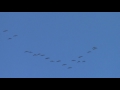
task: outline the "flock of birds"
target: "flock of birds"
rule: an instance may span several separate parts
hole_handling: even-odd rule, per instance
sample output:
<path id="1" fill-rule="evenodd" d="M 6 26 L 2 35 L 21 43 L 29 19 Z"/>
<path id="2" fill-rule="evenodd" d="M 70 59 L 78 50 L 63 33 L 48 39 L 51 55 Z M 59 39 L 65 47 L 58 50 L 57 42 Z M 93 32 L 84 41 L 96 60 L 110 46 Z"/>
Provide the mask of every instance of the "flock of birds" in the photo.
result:
<path id="1" fill-rule="evenodd" d="M 51 62 L 61 62 L 61 60 L 55 60 L 57 61 L 51 60 L 50 59 L 50 57 L 46 57 L 45 54 L 37 53 L 38 54 L 31 52 L 33 51 L 29 51 L 27 50 L 23 52 L 26 53 L 32 53 L 32 56 L 42 56 L 43 57 L 44 55 L 45 59 L 49 59 L 50 61 Z M 83 60 L 82 61 L 80 60 L 70 60 L 73 62 L 77 62 L 78 63 L 83 62 L 83 63 L 87 61 Z M 96 50 L 98 48 L 94 46 L 94 48 L 93 46 L 91 51 L 87 51 L 88 54 L 92 52 L 92 50 Z M 67 66 L 67 64 L 65 63 L 63 63 L 62 66 Z M 14 34 L 16 35 L 13 35 L 13 38 L 18 36 L 19 35 Z M 67 69 L 71 69 L 73 67 L 69 66 L 68 67 Z M 81 56 L 78 56 L 78 58 L 83 58 L 82 54 Z M 8 40 L 11 40 L 12 38 L 12 37 L 9 37 Z M 2 32 L 7 32 L 9 30 L 5 30 Z"/>
<path id="2" fill-rule="evenodd" d="M 17 37 L 19 35 L 13 35 L 13 37 Z M 7 32 L 9 30 L 5 30 L 2 32 Z M 12 39 L 12 37 L 9 37 L 8 40 Z"/>

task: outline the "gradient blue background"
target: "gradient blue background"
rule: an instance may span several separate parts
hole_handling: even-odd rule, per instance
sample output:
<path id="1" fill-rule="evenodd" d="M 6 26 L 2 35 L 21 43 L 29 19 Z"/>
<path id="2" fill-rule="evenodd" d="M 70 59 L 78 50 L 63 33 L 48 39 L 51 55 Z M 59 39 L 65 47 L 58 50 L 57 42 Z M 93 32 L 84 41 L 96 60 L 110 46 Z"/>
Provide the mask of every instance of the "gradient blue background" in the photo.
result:
<path id="1" fill-rule="evenodd" d="M 0 77 L 30 78 L 68 78 L 112 78 L 120 77 L 120 20 L 120 12 L 0 12 Z M 45 56 L 33 56 L 33 54 L 39 54 L 37 53 L 45 54 Z M 80 63 L 72 62 L 73 59 L 82 61 Z M 50 60 L 55 60 L 53 61 L 61 60 L 61 62 L 50 62 Z M 34 52 L 32 53 L 25 53 L 26 50 Z M 95 45 L 98 49 L 92 50 Z M 17 33 L 18 37 L 12 37 Z M 83 58 L 77 58 L 82 54 Z M 61 66 L 66 62 L 67 66 Z M 66 69 L 71 65 L 72 69 Z M 91 50 L 92 52 L 88 54 L 87 51 Z M 51 58 L 48 60 L 44 59 L 47 57 Z M 8 40 L 9 36 L 13 39 Z M 8 30 L 7 32 L 3 32 L 3 30 Z M 82 62 L 83 59 L 87 62 Z"/>

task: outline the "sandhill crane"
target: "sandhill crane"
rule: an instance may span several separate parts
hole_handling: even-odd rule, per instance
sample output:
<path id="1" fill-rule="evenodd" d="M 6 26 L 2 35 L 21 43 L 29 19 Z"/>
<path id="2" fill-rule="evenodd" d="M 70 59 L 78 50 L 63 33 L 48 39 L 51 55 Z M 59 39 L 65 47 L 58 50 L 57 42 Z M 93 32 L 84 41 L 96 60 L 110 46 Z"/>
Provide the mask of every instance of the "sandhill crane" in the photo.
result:
<path id="1" fill-rule="evenodd" d="M 71 69 L 73 67 L 68 67 L 68 69 Z"/>
<path id="2" fill-rule="evenodd" d="M 39 55 L 40 55 L 40 53 L 36 54 Z"/>
<path id="3" fill-rule="evenodd" d="M 82 62 L 86 62 L 84 61 L 86 60 L 82 61 Z"/>
<path id="4" fill-rule="evenodd" d="M 37 56 L 37 54 L 33 54 L 33 56 Z"/>
<path id="5" fill-rule="evenodd" d="M 17 35 L 12 36 L 15 37 L 19 35 Z"/>
<path id="6" fill-rule="evenodd" d="M 5 32 L 9 30 L 7 30 L 2 31 Z"/>
<path id="7" fill-rule="evenodd" d="M 34 53 L 30 51 L 29 51 L 29 53 Z"/>
<path id="8" fill-rule="evenodd" d="M 50 62 L 54 62 L 52 59 Z"/>
<path id="9" fill-rule="evenodd" d="M 64 66 L 68 64 L 66 64 L 61 65 Z"/>
<path id="10" fill-rule="evenodd" d="M 43 53 L 41 56 L 45 56 Z"/>
<path id="11" fill-rule="evenodd" d="M 8 40 L 9 40 L 13 38 L 8 38 Z"/>
<path id="12" fill-rule="evenodd" d="M 88 53 L 92 52 L 90 51 L 86 52 Z"/>
<path id="13" fill-rule="evenodd" d="M 98 48 L 96 47 L 91 48 L 94 50 Z"/>
<path id="14" fill-rule="evenodd" d="M 48 57 L 44 58 L 47 59 L 51 59 Z"/>
<path id="15" fill-rule="evenodd" d="M 24 52 L 28 52 L 30 51 L 26 51 Z"/>
<path id="16" fill-rule="evenodd" d="M 55 62 L 60 62 L 62 60 L 59 60 Z"/>
<path id="17" fill-rule="evenodd" d="M 81 61 L 76 62 L 79 63 Z"/>
<path id="18" fill-rule="evenodd" d="M 84 56 L 80 56 L 77 58 L 82 58 Z"/>
<path id="19" fill-rule="evenodd" d="M 71 61 L 75 61 L 77 60 L 73 60 Z"/>

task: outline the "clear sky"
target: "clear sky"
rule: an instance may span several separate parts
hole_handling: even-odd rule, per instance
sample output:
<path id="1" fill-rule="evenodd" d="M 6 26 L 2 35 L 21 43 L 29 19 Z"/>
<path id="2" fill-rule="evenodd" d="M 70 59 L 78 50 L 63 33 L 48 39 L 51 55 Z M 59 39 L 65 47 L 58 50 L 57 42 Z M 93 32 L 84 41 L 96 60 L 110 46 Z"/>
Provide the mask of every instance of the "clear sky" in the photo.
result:
<path id="1" fill-rule="evenodd" d="M 116 78 L 120 77 L 120 40 L 119 42 L 120 36 L 120 12 L 0 12 L 0 77 L 15 78 Z M 93 50 L 93 46 L 94 47 L 98 48 Z M 84 57 L 77 58 L 82 55 Z M 30 52 L 24 52 L 28 50 Z M 88 51 L 92 51 L 88 53 Z M 44 59 L 48 57 L 48 59 Z M 61 60 L 60 62 L 57 60 Z"/>

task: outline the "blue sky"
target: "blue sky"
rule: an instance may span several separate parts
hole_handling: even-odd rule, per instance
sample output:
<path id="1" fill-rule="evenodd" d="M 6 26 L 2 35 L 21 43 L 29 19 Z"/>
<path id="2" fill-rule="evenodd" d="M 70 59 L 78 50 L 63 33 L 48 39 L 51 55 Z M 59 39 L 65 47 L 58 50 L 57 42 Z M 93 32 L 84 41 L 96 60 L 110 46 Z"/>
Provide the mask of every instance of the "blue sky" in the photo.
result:
<path id="1" fill-rule="evenodd" d="M 120 35 L 120 12 L 0 12 L 0 77 L 3 78 L 31 78 L 116 78 L 120 77 L 120 41 L 119 43 Z M 32 55 L 40 53 L 37 57 Z M 97 49 L 93 50 L 92 47 L 97 47 Z M 32 53 L 24 52 L 26 51 L 30 51 L 34 53 Z M 57 60 L 61 60 L 61 62 L 56 62 Z M 7 29 L 9 31 L 2 32 Z M 19 36 L 12 37 L 17 34 Z M 82 58 L 78 58 L 79 56 L 83 56 Z M 68 65 L 61 66 L 66 63 Z M 49 60 L 44 58 L 49 57 Z M 91 51 L 90 54 L 86 52 Z M 43 54 L 46 56 L 39 56 Z M 11 37 L 13 39 L 7 39 Z M 49 62 L 53 60 L 55 62 Z M 68 67 L 73 67 L 69 69 Z M 70 61 L 75 60 L 77 61 Z M 78 63 L 76 62 L 81 61 Z"/>

